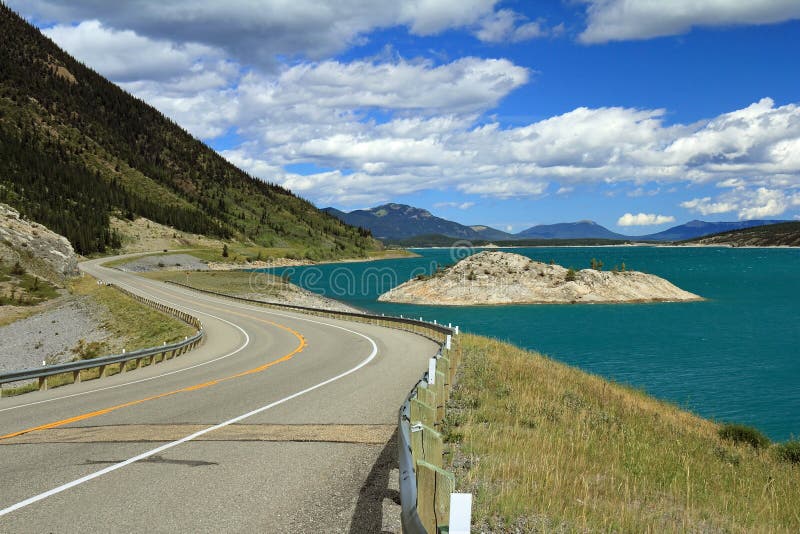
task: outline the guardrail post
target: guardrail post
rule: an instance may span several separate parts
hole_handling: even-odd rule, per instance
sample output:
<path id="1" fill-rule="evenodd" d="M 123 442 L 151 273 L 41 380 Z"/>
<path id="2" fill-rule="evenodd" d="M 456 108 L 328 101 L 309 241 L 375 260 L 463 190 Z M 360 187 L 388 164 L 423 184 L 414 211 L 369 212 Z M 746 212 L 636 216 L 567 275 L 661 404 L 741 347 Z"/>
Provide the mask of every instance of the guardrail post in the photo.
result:
<path id="1" fill-rule="evenodd" d="M 48 389 L 47 378 L 48 377 L 39 377 L 38 380 L 38 387 L 39 391 L 45 391 Z"/>
<path id="2" fill-rule="evenodd" d="M 437 361 L 437 374 L 440 373 L 444 376 L 445 397 L 444 399 L 445 401 L 449 400 L 449 395 L 451 383 L 450 378 L 450 361 L 448 357 L 442 356 Z"/>
<path id="3" fill-rule="evenodd" d="M 434 389 L 430 388 L 425 384 L 420 384 L 417 388 L 417 397 L 415 397 L 428 406 L 436 406 L 436 394 Z"/>
<path id="4" fill-rule="evenodd" d="M 73 384 L 77 384 L 81 382 L 81 379 L 80 370 L 75 370 L 77 371 L 73 371 Z"/>
<path id="5" fill-rule="evenodd" d="M 423 525 L 429 533 L 439 533 L 439 527 L 446 527 L 449 523 L 449 513 L 450 495 L 454 489 L 454 475 L 438 467 L 423 461 L 418 461 L 416 465 L 417 469 L 416 473 L 418 490 L 417 497 L 417 510 Z"/>
<path id="6" fill-rule="evenodd" d="M 426 404 L 415 398 L 410 400 L 410 417 L 412 424 L 419 422 L 428 426 L 433 427 L 435 422 L 436 412 L 435 408 Z"/>
<path id="7" fill-rule="evenodd" d="M 107 373 L 108 365 L 102 365 L 100 366 L 99 367 L 99 373 L 98 377 L 101 378 L 106 377 L 107 375 Z"/>
<path id="8" fill-rule="evenodd" d="M 443 453 L 444 449 L 442 435 L 432 428 L 421 423 L 411 425 L 410 444 L 412 456 L 415 465 L 417 461 L 425 461 L 433 465 L 441 467 L 443 462 Z"/>
<path id="9" fill-rule="evenodd" d="M 444 418 L 445 405 L 447 400 L 445 382 L 446 382 L 444 374 L 438 371 L 436 373 L 436 384 L 434 385 L 435 389 L 437 402 L 435 412 L 435 422 L 434 426 L 438 426 Z"/>

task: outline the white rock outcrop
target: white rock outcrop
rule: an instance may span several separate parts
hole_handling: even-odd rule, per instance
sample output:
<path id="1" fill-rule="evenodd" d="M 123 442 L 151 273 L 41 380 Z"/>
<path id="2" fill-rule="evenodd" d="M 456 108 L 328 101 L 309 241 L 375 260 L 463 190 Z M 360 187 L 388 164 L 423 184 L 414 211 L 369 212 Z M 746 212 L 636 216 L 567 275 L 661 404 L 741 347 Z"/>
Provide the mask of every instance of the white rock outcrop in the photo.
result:
<path id="1" fill-rule="evenodd" d="M 64 237 L 37 223 L 26 221 L 20 218 L 19 212 L 4 204 L 0 204 L 0 258 L 3 262 L 11 263 L 19 261 L 28 271 L 56 283 L 61 283 L 67 278 L 77 274 L 77 257 L 69 241 Z"/>
<path id="2" fill-rule="evenodd" d="M 535 303 L 605 303 L 687 301 L 702 300 L 702 297 L 683 290 L 664 279 L 654 275 L 633 271 L 617 272 L 586 269 L 574 272 L 574 280 L 567 280 L 568 269 L 561 266 L 538 262 L 517 254 L 495 251 L 484 251 L 466 258 L 432 277 L 410 280 L 381 295 L 378 301 L 430 305 L 489 305 Z"/>

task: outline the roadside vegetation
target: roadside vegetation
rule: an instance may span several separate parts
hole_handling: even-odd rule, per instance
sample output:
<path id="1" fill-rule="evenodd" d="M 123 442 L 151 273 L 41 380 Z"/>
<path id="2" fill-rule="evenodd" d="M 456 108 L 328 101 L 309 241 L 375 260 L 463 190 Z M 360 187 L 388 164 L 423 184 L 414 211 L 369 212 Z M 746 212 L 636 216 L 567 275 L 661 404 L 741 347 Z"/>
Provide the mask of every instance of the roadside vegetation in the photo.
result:
<path id="1" fill-rule="evenodd" d="M 128 351 L 160 345 L 165 342 L 170 343 L 194 334 L 195 328 L 171 316 L 155 310 L 134 300 L 111 286 L 98 285 L 96 280 L 90 276 L 86 275 L 72 284 L 72 291 L 78 295 L 87 295 L 104 311 L 102 327 L 111 333 L 111 339 L 121 341 L 107 344 L 103 349 L 113 351 L 124 349 Z"/>
<path id="2" fill-rule="evenodd" d="M 39 305 L 58 297 L 60 294 L 57 288 L 51 283 L 29 273 L 19 263 L 9 264 L 0 260 L 0 312 L 0 327 L 40 311 Z"/>
<path id="3" fill-rule="evenodd" d="M 462 334 L 454 350 L 461 352 L 462 363 L 451 399 L 444 432 L 449 444 L 451 467 L 456 474 L 456 488 L 475 494 L 473 525 L 492 532 L 583 532 L 592 531 L 615 532 L 800 532 L 800 484 L 800 442 L 773 444 L 756 430 L 736 425 L 719 425 L 636 391 L 494 339 Z"/>

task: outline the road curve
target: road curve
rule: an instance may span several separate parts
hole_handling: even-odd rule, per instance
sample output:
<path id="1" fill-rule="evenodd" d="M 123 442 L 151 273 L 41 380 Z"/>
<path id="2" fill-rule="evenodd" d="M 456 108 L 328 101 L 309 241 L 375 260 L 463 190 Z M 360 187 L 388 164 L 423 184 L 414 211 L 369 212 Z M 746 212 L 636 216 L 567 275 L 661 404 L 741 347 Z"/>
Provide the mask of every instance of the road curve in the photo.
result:
<path id="1" fill-rule="evenodd" d="M 438 347 L 420 336 L 396 330 L 251 306 L 101 267 L 103 259 L 86 262 L 80 267 L 90 274 L 199 317 L 207 334 L 205 342 L 192 352 L 168 362 L 100 380 L 0 400 L 0 437 L 0 456 L 0 532 L 380 532 L 397 524 L 396 494 L 389 486 L 397 408 Z"/>

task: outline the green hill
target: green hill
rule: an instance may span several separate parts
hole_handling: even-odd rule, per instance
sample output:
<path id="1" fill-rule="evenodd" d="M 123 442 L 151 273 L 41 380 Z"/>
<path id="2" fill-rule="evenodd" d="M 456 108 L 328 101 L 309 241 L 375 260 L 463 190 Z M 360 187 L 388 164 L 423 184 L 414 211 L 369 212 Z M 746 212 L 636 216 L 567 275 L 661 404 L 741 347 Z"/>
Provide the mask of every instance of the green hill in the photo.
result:
<path id="1" fill-rule="evenodd" d="M 139 215 L 183 231 L 255 243 L 260 246 L 296 248 L 312 260 L 361 255 L 379 246 L 367 231 L 349 227 L 278 185 L 263 182 L 239 170 L 152 107 L 130 95 L 58 48 L 54 43 L 4 5 L 0 4 L 0 33 L 3 37 L 0 59 L 0 201 L 17 208 L 23 215 L 67 237 L 80 254 L 101 253 L 118 246 L 120 238 L 109 227 L 110 215 L 131 218 Z"/>
<path id="2" fill-rule="evenodd" d="M 725 232 L 682 242 L 692 244 L 744 246 L 800 246 L 800 222 L 783 222 L 785 223 L 773 224 Z"/>

